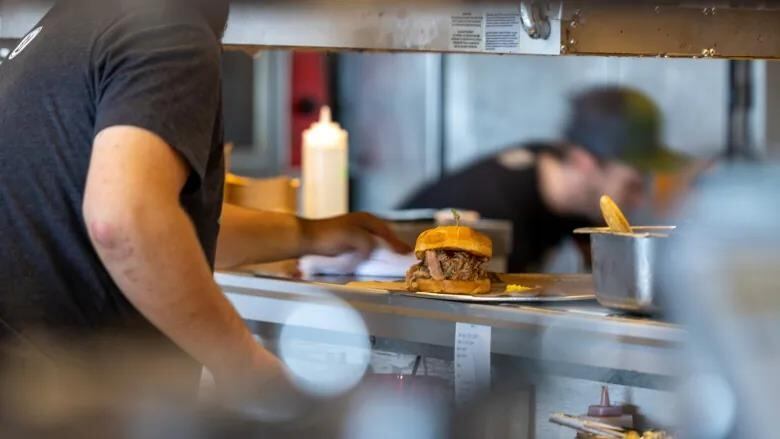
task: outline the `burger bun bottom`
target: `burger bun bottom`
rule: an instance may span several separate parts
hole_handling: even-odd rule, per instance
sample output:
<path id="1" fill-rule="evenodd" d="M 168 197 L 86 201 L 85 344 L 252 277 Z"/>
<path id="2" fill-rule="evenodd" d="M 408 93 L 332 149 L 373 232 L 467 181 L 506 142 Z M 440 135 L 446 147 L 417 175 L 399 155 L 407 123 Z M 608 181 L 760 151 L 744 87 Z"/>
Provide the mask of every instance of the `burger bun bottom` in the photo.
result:
<path id="1" fill-rule="evenodd" d="M 491 292 L 491 283 L 489 279 L 482 279 L 473 281 L 445 280 L 440 281 L 431 279 L 418 279 L 415 281 L 417 290 L 422 292 L 433 293 L 439 293 L 465 295 L 487 294 Z"/>

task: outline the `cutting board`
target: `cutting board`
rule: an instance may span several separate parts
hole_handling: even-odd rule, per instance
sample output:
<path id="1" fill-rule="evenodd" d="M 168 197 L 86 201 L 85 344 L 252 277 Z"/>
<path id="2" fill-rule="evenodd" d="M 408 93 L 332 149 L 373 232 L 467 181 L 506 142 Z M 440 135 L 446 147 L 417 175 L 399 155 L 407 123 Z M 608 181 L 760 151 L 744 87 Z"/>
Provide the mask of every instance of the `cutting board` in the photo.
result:
<path id="1" fill-rule="evenodd" d="M 407 292 L 405 281 L 354 281 L 346 284 L 345 286 L 360 289 L 364 288 L 367 289 L 376 289 L 394 292 Z"/>

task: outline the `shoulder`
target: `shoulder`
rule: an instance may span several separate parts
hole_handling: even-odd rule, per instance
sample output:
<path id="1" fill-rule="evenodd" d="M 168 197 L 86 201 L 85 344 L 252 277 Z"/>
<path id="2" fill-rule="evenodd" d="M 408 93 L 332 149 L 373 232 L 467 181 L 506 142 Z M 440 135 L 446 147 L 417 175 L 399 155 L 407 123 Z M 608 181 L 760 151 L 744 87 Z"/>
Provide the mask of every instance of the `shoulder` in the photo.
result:
<path id="1" fill-rule="evenodd" d="M 117 40 L 132 41 L 139 43 L 158 44 L 168 44 L 175 47 L 181 44 L 189 48 L 197 46 L 214 53 L 218 54 L 220 45 L 216 36 L 210 27 L 206 19 L 194 5 L 190 2 L 179 0 L 109 0 L 113 7 L 112 12 L 106 21 L 99 38 L 105 43 L 112 43 Z"/>
<path id="2" fill-rule="evenodd" d="M 507 148 L 494 157 L 493 160 L 504 169 L 511 171 L 523 171 L 532 170 L 537 164 L 539 155 L 545 153 L 560 158 L 565 146 L 554 142 L 546 142 L 536 141 Z"/>
<path id="3" fill-rule="evenodd" d="M 517 147 L 501 152 L 495 159 L 497 163 L 507 170 L 516 171 L 526 170 L 531 168 L 536 164 L 537 156 L 537 152 L 525 147 Z"/>

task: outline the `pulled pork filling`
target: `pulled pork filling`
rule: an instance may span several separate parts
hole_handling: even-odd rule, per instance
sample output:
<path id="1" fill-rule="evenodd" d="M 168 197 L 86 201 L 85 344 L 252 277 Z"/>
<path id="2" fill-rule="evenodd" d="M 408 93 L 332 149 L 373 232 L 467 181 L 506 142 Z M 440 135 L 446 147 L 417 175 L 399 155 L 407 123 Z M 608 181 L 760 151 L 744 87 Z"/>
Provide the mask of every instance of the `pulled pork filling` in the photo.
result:
<path id="1" fill-rule="evenodd" d="M 487 278 L 487 273 L 483 266 L 487 261 L 487 258 L 480 257 L 463 251 L 441 250 L 438 251 L 428 250 L 420 263 L 411 267 L 407 273 L 407 281 L 411 283 L 418 279 L 451 280 L 472 281 Z"/>

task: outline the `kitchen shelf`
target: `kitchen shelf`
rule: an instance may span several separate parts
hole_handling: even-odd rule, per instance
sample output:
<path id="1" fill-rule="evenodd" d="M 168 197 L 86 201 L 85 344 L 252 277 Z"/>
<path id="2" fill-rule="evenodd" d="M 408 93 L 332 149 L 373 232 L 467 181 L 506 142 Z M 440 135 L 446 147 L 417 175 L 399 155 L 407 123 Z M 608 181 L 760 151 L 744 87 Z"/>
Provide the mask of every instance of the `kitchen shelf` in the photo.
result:
<path id="1" fill-rule="evenodd" d="M 254 51 L 270 48 L 300 48 L 324 50 L 447 52 L 535 55 L 575 55 L 774 59 L 780 58 L 780 9 L 775 2 L 750 0 L 724 2 L 673 0 L 618 2 L 574 0 L 285 0 L 234 0 L 231 18 L 224 42 L 228 46 Z M 0 0 L 0 38 L 22 38 L 51 5 L 52 0 Z M 531 37 L 528 29 L 541 30 Z"/>

